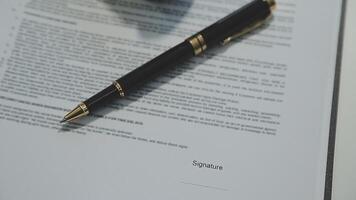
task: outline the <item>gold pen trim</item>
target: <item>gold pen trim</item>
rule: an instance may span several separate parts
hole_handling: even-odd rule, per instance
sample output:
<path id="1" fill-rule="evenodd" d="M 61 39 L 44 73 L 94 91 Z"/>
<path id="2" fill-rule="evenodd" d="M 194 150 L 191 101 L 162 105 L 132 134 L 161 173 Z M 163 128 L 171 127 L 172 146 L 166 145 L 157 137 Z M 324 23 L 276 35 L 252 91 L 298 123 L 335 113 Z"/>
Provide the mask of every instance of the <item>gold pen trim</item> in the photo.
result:
<path id="1" fill-rule="evenodd" d="M 261 26 L 272 17 L 271 13 L 266 19 L 256 22 L 253 24 L 240 31 L 235 34 L 231 36 L 226 38 L 226 39 L 222 41 L 222 44 L 223 46 L 229 43 L 233 40 L 242 36 L 256 29 Z"/>
<path id="2" fill-rule="evenodd" d="M 193 47 L 194 53 L 196 56 L 201 54 L 202 53 L 207 49 L 207 45 L 204 38 L 201 34 L 198 34 L 188 39 L 188 41 L 191 45 Z"/>
<path id="3" fill-rule="evenodd" d="M 89 114 L 89 110 L 85 103 L 81 102 L 83 103 L 81 103 L 75 108 L 66 115 L 62 121 L 63 122 L 73 121 L 74 120 L 81 117 L 85 116 Z"/>
<path id="4" fill-rule="evenodd" d="M 204 37 L 200 34 L 196 36 L 198 37 L 197 38 L 199 42 L 203 52 L 204 51 L 207 49 L 207 46 L 205 42 Z"/>
<path id="5" fill-rule="evenodd" d="M 272 17 L 272 10 L 273 12 L 276 8 L 276 1 L 274 0 L 262 0 L 265 2 L 269 5 L 271 12 L 269 16 L 264 19 L 260 21 L 258 21 L 254 23 L 240 31 L 228 37 L 222 41 L 222 45 L 225 45 L 229 43 L 233 40 L 242 36 L 252 31 L 261 26 Z"/>
<path id="6" fill-rule="evenodd" d="M 223 39 L 222 45 L 225 45 L 229 43 L 233 40 L 242 36 L 243 35 L 248 34 L 246 33 L 250 32 L 260 26 L 266 21 L 265 20 L 257 22 L 238 32 L 233 35 L 228 37 L 224 40 Z"/>
<path id="7" fill-rule="evenodd" d="M 83 102 L 79 104 L 79 106 L 82 110 L 85 115 L 89 114 L 89 111 L 85 103 L 83 103 Z"/>
<path id="8" fill-rule="evenodd" d="M 124 91 L 121 85 L 116 81 L 114 81 L 113 84 L 116 88 L 117 89 L 120 96 L 122 97 L 126 96 L 125 95 Z"/>

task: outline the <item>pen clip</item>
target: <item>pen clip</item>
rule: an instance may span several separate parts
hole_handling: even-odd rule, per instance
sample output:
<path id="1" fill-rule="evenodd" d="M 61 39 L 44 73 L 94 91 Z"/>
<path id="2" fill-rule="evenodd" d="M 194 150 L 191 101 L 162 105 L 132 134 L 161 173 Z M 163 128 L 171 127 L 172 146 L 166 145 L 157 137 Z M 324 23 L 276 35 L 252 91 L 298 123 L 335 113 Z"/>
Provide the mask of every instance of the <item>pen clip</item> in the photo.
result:
<path id="1" fill-rule="evenodd" d="M 244 35 L 250 32 L 263 25 L 271 16 L 270 14 L 270 16 L 263 20 L 259 21 L 256 22 L 247 27 L 236 33 L 231 36 L 228 37 L 221 42 L 222 45 L 224 46 L 231 42 L 233 40 L 242 36 L 243 35 Z"/>

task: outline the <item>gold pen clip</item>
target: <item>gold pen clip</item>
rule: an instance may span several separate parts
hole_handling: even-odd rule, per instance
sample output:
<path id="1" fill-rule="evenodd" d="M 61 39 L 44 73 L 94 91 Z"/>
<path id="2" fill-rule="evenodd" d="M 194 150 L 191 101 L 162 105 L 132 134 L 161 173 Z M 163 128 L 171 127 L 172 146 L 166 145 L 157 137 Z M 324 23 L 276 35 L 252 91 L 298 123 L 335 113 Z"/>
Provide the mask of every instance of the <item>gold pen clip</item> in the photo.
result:
<path id="1" fill-rule="evenodd" d="M 230 36 L 222 41 L 222 45 L 225 45 L 229 43 L 233 40 L 242 36 L 243 35 L 244 35 L 250 32 L 263 25 L 267 20 L 271 18 L 271 15 L 269 16 L 265 19 L 261 21 L 258 21 L 249 26 L 235 34 L 231 36 Z"/>

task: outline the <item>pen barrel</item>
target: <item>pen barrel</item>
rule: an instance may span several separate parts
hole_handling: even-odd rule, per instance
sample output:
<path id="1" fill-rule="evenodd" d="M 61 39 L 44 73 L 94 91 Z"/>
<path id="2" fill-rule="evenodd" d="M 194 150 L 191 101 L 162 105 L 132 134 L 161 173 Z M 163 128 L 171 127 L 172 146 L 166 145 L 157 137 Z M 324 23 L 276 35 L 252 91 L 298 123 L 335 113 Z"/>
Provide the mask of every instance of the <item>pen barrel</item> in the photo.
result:
<path id="1" fill-rule="evenodd" d="M 117 80 L 111 85 L 93 96 L 84 102 L 89 111 L 91 112 L 116 99 L 124 96 L 141 85 L 155 77 L 164 71 L 178 64 L 180 61 L 189 59 L 192 57 L 200 54 L 208 48 L 211 48 L 223 42 L 227 38 L 255 23 L 266 19 L 271 13 L 271 9 L 267 0 L 255 0 L 250 3 L 210 26 L 183 42 L 179 44 L 134 70 Z"/>
<path id="2" fill-rule="evenodd" d="M 94 112 L 98 109 L 99 109 L 103 106 L 110 103 L 116 99 L 120 97 L 120 93 L 119 95 L 117 88 L 113 85 L 111 85 L 106 88 L 98 93 L 94 95 L 85 101 L 84 102 L 90 112 Z"/>
<path id="3" fill-rule="evenodd" d="M 172 48 L 150 61 L 146 63 L 140 67 L 132 71 L 116 81 L 121 85 L 122 89 L 126 93 L 130 92 L 139 86 L 150 80 L 170 68 L 176 65 L 181 61 L 189 59 L 194 56 L 193 49 L 189 42 L 185 41 Z"/>
<path id="4" fill-rule="evenodd" d="M 271 9 L 270 5 L 267 1 L 263 0 L 255 0 L 250 3 L 239 9 L 222 19 L 201 31 L 200 33 L 204 37 L 208 47 L 209 48 L 213 47 L 223 42 L 227 38 L 243 30 L 247 27 L 255 23 L 266 19 L 271 13 Z"/>
<path id="5" fill-rule="evenodd" d="M 86 100 L 84 103 L 86 105 L 90 112 L 94 112 L 101 107 L 105 105 L 110 103 L 116 99 L 123 97 L 141 85 L 155 77 L 164 71 L 176 65 L 179 61 L 186 60 L 194 56 L 193 49 L 189 42 L 184 41 L 162 54 L 138 68 L 137 68 L 114 82 L 114 83 L 95 95 Z"/>

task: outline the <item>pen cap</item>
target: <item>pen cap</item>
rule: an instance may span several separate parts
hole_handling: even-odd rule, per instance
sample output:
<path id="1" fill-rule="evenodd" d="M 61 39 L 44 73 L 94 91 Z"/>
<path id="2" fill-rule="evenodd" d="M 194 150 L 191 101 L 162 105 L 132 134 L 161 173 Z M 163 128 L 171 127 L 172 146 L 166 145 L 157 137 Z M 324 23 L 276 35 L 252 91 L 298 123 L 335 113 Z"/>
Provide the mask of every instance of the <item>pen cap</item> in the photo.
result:
<path id="1" fill-rule="evenodd" d="M 241 31 L 247 27 L 257 22 L 264 20 L 271 14 L 271 10 L 275 4 L 275 0 L 255 0 L 239 9 L 222 19 L 210 26 L 206 28 L 200 32 L 204 37 L 208 47 L 212 47 L 220 43 L 225 39 Z"/>

